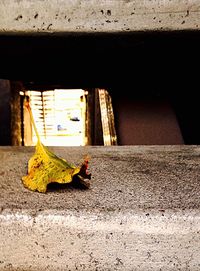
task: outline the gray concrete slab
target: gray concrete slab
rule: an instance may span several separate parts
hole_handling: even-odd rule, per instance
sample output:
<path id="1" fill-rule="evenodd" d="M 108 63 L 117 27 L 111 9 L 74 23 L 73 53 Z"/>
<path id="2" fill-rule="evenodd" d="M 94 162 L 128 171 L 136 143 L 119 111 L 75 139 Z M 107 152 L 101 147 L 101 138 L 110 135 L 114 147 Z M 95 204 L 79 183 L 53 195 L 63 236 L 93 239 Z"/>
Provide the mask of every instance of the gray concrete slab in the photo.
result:
<path id="1" fill-rule="evenodd" d="M 180 0 L 152 0 L 154 1 L 146 0 L 145 1 L 137 0 L 67 0 L 69 1 L 61 0 L 0 0 L 0 7 L 1 14 L 0 19 L 0 33 L 13 33 L 17 34 L 24 33 L 51 33 L 59 33 L 82 32 L 91 33 L 107 32 L 119 32 L 159 30 L 195 30 L 200 28 L 200 2 L 193 0 L 188 1 Z"/>
<path id="2" fill-rule="evenodd" d="M 50 147 L 56 154 L 78 165 L 86 154 L 90 154 L 90 171 L 92 175 L 91 186 L 90 190 L 82 190 L 67 186 L 51 187 L 46 194 L 30 191 L 23 187 L 21 177 L 26 174 L 28 160 L 32 154 L 34 149 L 30 147 L 0 147 L 0 159 L 1 163 L 0 176 L 0 270 L 196 270 L 200 270 L 200 192 L 199 188 L 200 172 L 200 146 L 134 146 L 90 147 Z"/>

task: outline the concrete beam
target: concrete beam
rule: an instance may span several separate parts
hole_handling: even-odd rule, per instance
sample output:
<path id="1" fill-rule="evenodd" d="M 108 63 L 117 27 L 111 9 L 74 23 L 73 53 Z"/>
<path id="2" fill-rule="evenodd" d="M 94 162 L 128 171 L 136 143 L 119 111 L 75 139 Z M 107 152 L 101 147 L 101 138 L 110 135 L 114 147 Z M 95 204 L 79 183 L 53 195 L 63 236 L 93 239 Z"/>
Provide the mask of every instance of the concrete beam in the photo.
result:
<path id="1" fill-rule="evenodd" d="M 46 194 L 31 192 L 22 186 L 21 177 L 26 174 L 28 160 L 33 152 L 33 147 L 0 147 L 0 158 L 1 162 L 0 177 L 0 270 L 139 270 L 188 270 L 195 271 L 200 269 L 200 203 L 199 199 L 200 153 L 200 148 L 196 146 L 130 146 L 97 147 L 55 147 L 50 148 L 60 156 L 76 164 L 80 162 L 83 156 L 88 153 L 91 157 L 90 168 L 92 175 L 91 189 L 85 191 L 66 186 L 55 189 L 51 188 Z"/>
<path id="2" fill-rule="evenodd" d="M 29 34 L 49 33 L 49 34 L 62 32 L 67 33 L 100 33 L 142 31 L 167 30 L 196 30 L 200 28 L 200 2 L 195 0 L 141 0 L 81 0 L 13 0 L 0 0 L 0 33 L 5 34 L 11 33 L 18 34 L 22 33 Z"/>

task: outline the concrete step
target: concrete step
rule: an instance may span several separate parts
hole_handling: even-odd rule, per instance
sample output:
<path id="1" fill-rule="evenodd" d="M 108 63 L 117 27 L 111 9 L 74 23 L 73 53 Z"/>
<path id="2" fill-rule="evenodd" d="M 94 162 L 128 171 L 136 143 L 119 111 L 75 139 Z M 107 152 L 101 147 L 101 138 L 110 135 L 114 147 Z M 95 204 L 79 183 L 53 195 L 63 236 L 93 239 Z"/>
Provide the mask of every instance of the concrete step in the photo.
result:
<path id="1" fill-rule="evenodd" d="M 59 0 L 22 0 L 18 1 L 8 0 L 0 0 L 0 7 L 1 12 L 0 21 L 0 34 L 39 34 L 44 33 L 48 34 L 69 33 L 100 33 L 141 31 L 188 30 L 199 30 L 200 27 L 199 22 L 199 1 L 193 0 L 188 1 L 178 0 L 174 1 L 168 0 L 153 1 L 129 0 L 111 0 L 107 1 L 91 0 L 73 0 L 69 1 Z"/>
<path id="2" fill-rule="evenodd" d="M 66 185 L 49 187 L 48 192 L 44 194 L 27 190 L 22 184 L 21 179 L 27 172 L 27 162 L 34 151 L 34 147 L 0 147 L 0 158 L 1 162 L 0 177 L 0 270 L 143 270 L 200 270 L 200 192 L 199 188 L 200 172 L 200 146 L 175 146 L 144 146 L 78 147 L 50 147 L 56 154 L 77 165 L 81 163 L 85 154 L 91 157 L 89 170 L 92 175 L 91 186 L 89 190 L 82 190 Z"/>

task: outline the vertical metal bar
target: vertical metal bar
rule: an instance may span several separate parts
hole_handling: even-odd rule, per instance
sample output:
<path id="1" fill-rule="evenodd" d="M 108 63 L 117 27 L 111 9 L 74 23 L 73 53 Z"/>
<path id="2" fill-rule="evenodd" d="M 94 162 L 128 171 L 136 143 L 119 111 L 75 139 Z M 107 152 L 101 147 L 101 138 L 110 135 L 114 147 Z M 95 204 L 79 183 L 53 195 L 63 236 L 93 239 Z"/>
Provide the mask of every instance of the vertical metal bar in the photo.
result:
<path id="1" fill-rule="evenodd" d="M 42 112 L 43 122 L 43 126 L 44 136 L 46 140 L 46 128 L 45 113 L 45 109 L 44 98 L 43 91 L 41 91 L 41 95 L 42 107 Z"/>

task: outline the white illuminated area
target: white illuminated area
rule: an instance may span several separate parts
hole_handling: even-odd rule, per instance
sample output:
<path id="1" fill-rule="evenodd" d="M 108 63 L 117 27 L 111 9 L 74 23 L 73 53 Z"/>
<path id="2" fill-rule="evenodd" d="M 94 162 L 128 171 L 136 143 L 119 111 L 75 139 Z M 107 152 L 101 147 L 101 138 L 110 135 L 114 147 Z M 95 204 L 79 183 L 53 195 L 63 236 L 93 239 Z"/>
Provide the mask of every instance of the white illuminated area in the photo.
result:
<path id="1" fill-rule="evenodd" d="M 56 90 L 42 91 L 27 91 L 26 95 L 28 95 L 30 99 L 30 103 L 32 110 L 33 115 L 41 140 L 45 145 L 50 146 L 81 146 L 85 145 L 85 115 L 86 109 L 85 96 L 86 92 L 82 89 L 54 89 Z M 37 142 L 37 138 L 32 128 L 31 130 L 32 136 L 32 144 L 30 145 L 35 145 Z"/>

